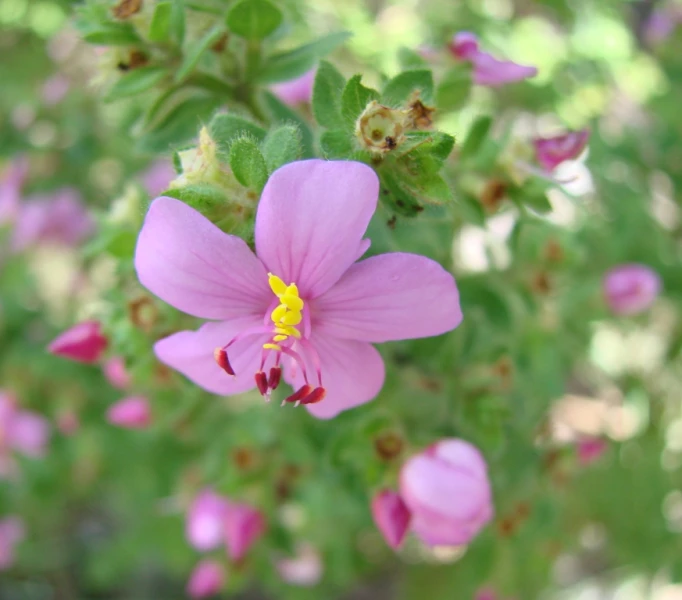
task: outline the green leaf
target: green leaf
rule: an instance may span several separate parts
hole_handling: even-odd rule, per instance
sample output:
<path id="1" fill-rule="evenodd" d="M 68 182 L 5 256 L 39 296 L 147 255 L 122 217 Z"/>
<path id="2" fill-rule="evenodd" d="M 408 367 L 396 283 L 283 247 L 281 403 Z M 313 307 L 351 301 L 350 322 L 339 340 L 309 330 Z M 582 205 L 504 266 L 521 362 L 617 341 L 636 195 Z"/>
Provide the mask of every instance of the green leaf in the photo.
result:
<path id="1" fill-rule="evenodd" d="M 126 23 L 114 24 L 113 23 L 94 28 L 87 31 L 83 36 L 84 41 L 92 44 L 103 45 L 132 45 L 140 43 L 140 39 L 131 25 Z"/>
<path id="2" fill-rule="evenodd" d="M 185 79 L 191 73 L 198 63 L 204 53 L 215 43 L 220 39 L 225 30 L 220 26 L 214 26 L 201 38 L 192 44 L 188 49 L 184 59 L 181 64 L 175 76 L 175 81 L 179 82 Z"/>
<path id="3" fill-rule="evenodd" d="M 258 82 L 264 84 L 290 80 L 303 74 L 314 67 L 318 60 L 329 53 L 348 39 L 352 35 L 348 32 L 335 32 L 293 50 L 271 56 L 266 60 L 260 73 L 257 78 Z"/>
<path id="4" fill-rule="evenodd" d="M 341 109 L 343 118 L 347 129 L 352 132 L 355 128 L 355 124 L 360 115 L 371 100 L 377 100 L 380 94 L 375 90 L 364 87 L 361 83 L 361 75 L 354 75 L 347 83 L 343 91 L 341 101 Z"/>
<path id="5" fill-rule="evenodd" d="M 244 186 L 260 192 L 268 179 L 268 171 L 265 160 L 258 147 L 256 142 L 251 138 L 247 137 L 242 137 L 233 141 L 230 150 L 230 165 L 233 172 L 238 181 Z"/>
<path id="6" fill-rule="evenodd" d="M 152 88 L 162 81 L 169 74 L 165 68 L 156 66 L 149 66 L 147 67 L 139 67 L 122 75 L 119 80 L 115 83 L 105 96 L 104 101 L 109 102 L 121 98 L 136 95 L 146 91 Z"/>
<path id="7" fill-rule="evenodd" d="M 183 43 L 185 35 L 185 11 L 184 0 L 172 0 L 172 8 L 169 25 L 170 31 L 173 36 L 180 45 Z"/>
<path id="8" fill-rule="evenodd" d="M 166 191 L 164 195 L 172 197 L 180 200 L 202 212 L 208 211 L 215 207 L 227 203 L 227 197 L 224 190 L 209 184 L 196 184 Z"/>
<path id="9" fill-rule="evenodd" d="M 433 99 L 433 89 L 434 87 L 433 76 L 430 70 L 414 70 L 402 72 L 392 79 L 386 84 L 381 98 L 381 102 L 386 105 L 394 107 L 399 107 L 405 104 L 415 90 L 420 90 L 420 98 L 428 102 Z"/>
<path id="10" fill-rule="evenodd" d="M 486 214 L 483 206 L 479 200 L 475 196 L 463 193 L 461 193 L 457 196 L 456 200 L 458 207 L 461 208 L 465 221 L 481 226 L 485 224 L 486 220 Z"/>
<path id="11" fill-rule="evenodd" d="M 169 39 L 171 31 L 171 18 L 173 10 L 173 6 L 172 2 L 161 2 L 155 6 L 149 29 L 149 39 L 153 42 L 165 42 Z"/>
<path id="12" fill-rule="evenodd" d="M 313 113 L 318 124 L 329 129 L 342 129 L 344 125 L 344 120 L 341 113 L 341 97 L 346 83 L 344 78 L 332 64 L 326 61 L 321 61 L 314 80 L 312 103 Z"/>
<path id="13" fill-rule="evenodd" d="M 481 116 L 474 122 L 460 151 L 460 159 L 464 159 L 475 156 L 486 139 L 492 124 L 492 118 L 489 116 Z"/>
<path id="14" fill-rule="evenodd" d="M 209 130 L 211 138 L 215 141 L 218 146 L 218 153 L 227 159 L 230 155 L 231 145 L 236 139 L 247 135 L 259 142 L 261 142 L 265 139 L 266 133 L 264 129 L 252 122 L 238 115 L 232 114 L 219 114 L 214 117 L 209 125 Z"/>
<path id="15" fill-rule="evenodd" d="M 508 197 L 515 203 L 520 206 L 526 206 L 539 213 L 544 214 L 551 211 L 552 207 L 547 196 L 548 183 L 540 180 L 531 180 L 523 186 L 509 186 L 507 193 Z"/>
<path id="16" fill-rule="evenodd" d="M 401 47 L 398 51 L 398 59 L 402 70 L 408 70 L 421 69 L 427 66 L 427 63 L 425 59 L 412 49 L 405 47 Z"/>
<path id="17" fill-rule="evenodd" d="M 423 210 L 423 208 L 415 196 L 403 188 L 395 172 L 385 171 L 381 173 L 381 188 L 380 199 L 392 210 L 396 213 L 408 217 L 413 217 Z"/>
<path id="18" fill-rule="evenodd" d="M 414 184 L 414 188 L 418 197 L 425 202 L 432 204 L 444 204 L 452 201 L 453 197 L 452 191 L 446 181 L 438 174 L 432 174 L 427 177 L 421 178 Z"/>
<path id="19" fill-rule="evenodd" d="M 241 0 L 230 8 L 227 14 L 226 21 L 228 27 L 233 33 L 251 40 L 260 40 L 273 33 L 282 24 L 283 16 L 279 8 L 268 0 Z"/>
<path id="20" fill-rule="evenodd" d="M 310 127 L 306 121 L 299 113 L 280 101 L 275 95 L 266 90 L 263 95 L 266 107 L 271 117 L 274 124 L 288 123 L 292 123 L 296 124 L 301 135 L 302 147 L 302 158 L 313 157 L 313 134 Z"/>
<path id="21" fill-rule="evenodd" d="M 448 70 L 438 85 L 436 89 L 435 99 L 437 108 L 442 111 L 452 111 L 460 109 L 465 105 L 470 93 L 472 86 L 472 77 L 470 65 L 466 64 L 464 65 L 459 65 Z"/>
<path id="22" fill-rule="evenodd" d="M 285 125 L 269 132 L 262 144 L 261 148 L 268 170 L 271 172 L 283 165 L 296 160 L 301 156 L 301 135 L 297 127 L 293 125 Z"/>
<path id="23" fill-rule="evenodd" d="M 329 159 L 347 158 L 353 153 L 353 146 L 352 141 L 347 131 L 343 130 L 330 130 L 322 133 L 320 143 L 322 151 L 325 157 Z"/>

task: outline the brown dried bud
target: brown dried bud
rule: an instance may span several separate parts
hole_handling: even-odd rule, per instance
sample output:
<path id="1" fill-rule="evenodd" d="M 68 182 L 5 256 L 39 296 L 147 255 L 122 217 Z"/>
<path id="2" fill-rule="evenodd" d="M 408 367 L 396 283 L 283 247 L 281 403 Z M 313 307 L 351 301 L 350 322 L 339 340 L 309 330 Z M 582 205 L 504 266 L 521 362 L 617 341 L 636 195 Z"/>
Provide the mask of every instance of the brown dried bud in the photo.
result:
<path id="1" fill-rule="evenodd" d="M 564 251 L 562 247 L 559 243 L 554 240 L 549 240 L 546 245 L 544 251 L 544 255 L 545 259 L 549 262 L 558 263 L 563 261 L 564 257 Z"/>
<path id="2" fill-rule="evenodd" d="M 133 325 L 144 332 L 149 333 L 153 328 L 157 320 L 158 315 L 158 311 L 153 301 L 148 296 L 143 296 L 135 300 L 129 302 L 128 307 L 129 318 Z"/>
<path id="3" fill-rule="evenodd" d="M 551 291 L 552 287 L 548 274 L 544 272 L 540 272 L 535 274 L 531 283 L 531 287 L 534 292 L 539 295 L 546 295 Z"/>
<path id="4" fill-rule="evenodd" d="M 395 458 L 400 455 L 404 445 L 403 440 L 397 433 L 389 432 L 378 437 L 374 441 L 375 452 L 376 451 L 380 458 L 387 461 Z"/>
<path id="5" fill-rule="evenodd" d="M 117 5 L 112 8 L 112 13 L 115 18 L 120 19 L 126 19 L 139 12 L 142 8 L 143 0 L 120 0 Z"/>
<path id="6" fill-rule="evenodd" d="M 414 99 L 409 102 L 406 123 L 406 127 L 409 129 L 428 129 L 432 126 L 433 120 L 433 114 L 436 110 L 435 107 L 426 106 L 419 98 L 417 93 L 415 94 Z"/>
<path id="7" fill-rule="evenodd" d="M 488 181 L 481 194 L 480 201 L 486 211 L 491 214 L 497 212 L 502 201 L 506 195 L 507 187 L 507 183 L 499 179 L 493 179 Z"/>
<path id="8" fill-rule="evenodd" d="M 213 52 L 218 53 L 222 53 L 226 48 L 229 37 L 227 33 L 225 33 L 210 47 Z"/>
<path id="9" fill-rule="evenodd" d="M 256 463 L 256 455 L 251 449 L 244 447 L 237 447 L 232 453 L 232 459 L 238 470 L 247 471 L 253 468 Z"/>

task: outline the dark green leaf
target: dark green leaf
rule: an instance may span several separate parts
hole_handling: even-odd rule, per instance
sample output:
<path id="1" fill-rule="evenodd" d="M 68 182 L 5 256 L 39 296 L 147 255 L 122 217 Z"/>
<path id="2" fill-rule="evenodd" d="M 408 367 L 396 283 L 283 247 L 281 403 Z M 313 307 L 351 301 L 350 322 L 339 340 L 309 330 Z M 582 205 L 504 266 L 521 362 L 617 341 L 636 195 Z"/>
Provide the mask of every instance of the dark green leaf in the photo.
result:
<path id="1" fill-rule="evenodd" d="M 332 64 L 326 61 L 321 61 L 314 80 L 312 103 L 313 113 L 318 124 L 329 129 L 340 129 L 344 127 L 344 120 L 341 113 L 341 97 L 346 83 L 344 78 Z"/>
<path id="2" fill-rule="evenodd" d="M 151 89 L 159 83 L 168 75 L 168 71 L 164 68 L 155 66 L 137 68 L 122 75 L 105 96 L 104 100 L 108 102 L 121 98 L 136 95 Z"/>
<path id="3" fill-rule="evenodd" d="M 389 208 L 396 213 L 408 217 L 413 217 L 423 210 L 423 208 L 417 198 L 412 194 L 404 189 L 399 180 L 395 172 L 386 171 L 381 173 L 381 186 L 380 199 Z"/>
<path id="4" fill-rule="evenodd" d="M 266 131 L 262 128 L 254 123 L 238 115 L 232 114 L 218 114 L 212 120 L 209 126 L 210 137 L 215 141 L 218 146 L 218 151 L 226 160 L 230 155 L 230 148 L 234 140 L 247 135 L 259 142 L 263 141 L 266 135 Z"/>
<path id="5" fill-rule="evenodd" d="M 267 165 L 268 170 L 271 172 L 283 165 L 296 160 L 300 157 L 301 151 L 301 135 L 297 127 L 293 125 L 284 125 L 269 132 L 261 145 L 261 149 Z"/>
<path id="6" fill-rule="evenodd" d="M 474 122 L 460 151 L 460 158 L 463 160 L 467 158 L 475 156 L 486 139 L 492 124 L 492 118 L 488 116 L 481 116 Z"/>
<path id="7" fill-rule="evenodd" d="M 221 26 L 215 26 L 208 31 L 204 36 L 195 42 L 189 47 L 181 64 L 175 76 L 175 81 L 179 82 L 186 78 L 194 69 L 203 55 L 214 43 L 218 41 L 225 31 Z"/>
<path id="8" fill-rule="evenodd" d="M 161 2 L 156 5 L 149 28 L 149 39 L 153 42 L 165 42 L 170 38 L 171 24 L 171 17 L 173 10 L 173 6 L 172 2 Z"/>
<path id="9" fill-rule="evenodd" d="M 451 111 L 461 109 L 465 104 L 469 96 L 472 85 L 472 77 L 470 65 L 459 65 L 448 70 L 436 88 L 436 95 L 435 99 L 437 108 L 442 111 Z"/>
<path id="10" fill-rule="evenodd" d="M 378 100 L 379 94 L 377 91 L 363 86 L 361 82 L 361 75 L 354 75 L 347 83 L 342 93 L 341 106 L 342 115 L 347 129 L 352 132 L 355 128 L 355 124 L 360 115 L 371 100 Z"/>
<path id="11" fill-rule="evenodd" d="M 233 172 L 238 181 L 244 186 L 260 192 L 268 177 L 268 172 L 265 160 L 260 151 L 255 141 L 248 137 L 242 137 L 233 141 L 230 150 L 230 165 Z"/>
<path id="12" fill-rule="evenodd" d="M 352 141 L 348 133 L 343 130 L 332 130 L 323 132 L 320 141 L 322 151 L 325 157 L 329 159 L 348 158 L 353 151 L 353 146 Z"/>
<path id="13" fill-rule="evenodd" d="M 265 38 L 276 30 L 282 22 L 283 16 L 278 7 L 268 0 L 242 0 L 232 6 L 228 12 L 226 19 L 227 25 L 233 33 L 251 40 L 259 40 Z"/>
<path id="14" fill-rule="evenodd" d="M 172 0 L 172 8 L 169 25 L 171 33 L 179 45 L 183 43 L 185 34 L 185 11 L 184 0 Z"/>
<path id="15" fill-rule="evenodd" d="M 413 70 L 403 72 L 392 79 L 386 84 L 381 97 L 381 102 L 386 105 L 394 107 L 404 106 L 415 90 L 419 90 L 421 99 L 428 102 L 433 100 L 433 90 L 434 86 L 432 74 L 430 70 Z"/>

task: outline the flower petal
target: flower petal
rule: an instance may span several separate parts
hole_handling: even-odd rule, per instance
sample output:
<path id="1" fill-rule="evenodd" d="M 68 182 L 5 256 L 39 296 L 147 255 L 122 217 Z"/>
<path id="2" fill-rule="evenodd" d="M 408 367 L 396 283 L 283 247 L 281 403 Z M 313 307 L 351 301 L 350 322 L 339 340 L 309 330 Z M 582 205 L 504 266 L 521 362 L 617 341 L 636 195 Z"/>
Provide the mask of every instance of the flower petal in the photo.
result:
<path id="1" fill-rule="evenodd" d="M 234 377 L 227 375 L 216 363 L 214 357 L 215 348 L 224 346 L 240 333 L 248 329 L 264 325 L 261 318 L 254 317 L 215 323 L 206 323 L 196 331 L 181 331 L 158 341 L 154 347 L 156 355 L 162 362 L 181 373 L 196 384 L 210 392 L 221 395 L 229 395 L 244 392 L 255 387 L 254 374 L 259 369 L 262 351 L 262 344 L 269 340 L 268 334 L 254 335 L 236 342 L 228 348 L 229 359 L 236 374 Z"/>
<path id="2" fill-rule="evenodd" d="M 455 328 L 461 323 L 462 317 L 458 291 L 453 276 L 435 261 L 422 256 L 404 253 L 392 253 L 372 257 L 353 265 L 331 289 L 311 304 L 314 331 L 323 335 L 372 342 L 417 338 L 439 335 Z"/>
<path id="3" fill-rule="evenodd" d="M 323 386 L 326 390 L 326 397 L 320 402 L 306 407 L 313 416 L 322 419 L 331 419 L 341 412 L 368 402 L 378 394 L 384 382 L 385 372 L 383 360 L 377 350 L 368 343 L 325 337 L 313 334 L 310 340 L 318 354 Z M 285 373 L 287 381 L 296 389 L 305 383 L 299 370 L 292 378 L 291 371 L 287 369 Z M 309 375 L 311 383 L 315 383 L 314 369 Z"/>
<path id="4" fill-rule="evenodd" d="M 241 239 L 224 233 L 198 212 L 179 200 L 161 196 L 152 203 L 139 236 L 135 256 L 135 265 L 140 282 L 153 293 L 179 310 L 195 316 L 211 319 L 231 319 L 256 314 L 264 315 L 272 296 L 267 283 L 267 275 L 263 266 Z"/>
<path id="5" fill-rule="evenodd" d="M 360 255 L 363 235 L 376 208 L 379 186 L 378 178 L 371 168 L 361 163 L 348 161 L 307 160 L 288 164 L 274 172 L 265 187 L 260 202 L 256 219 L 255 236 L 257 254 L 271 272 L 290 283 L 296 282 L 303 298 L 309 299 L 318 296 L 331 287 Z"/>
<path id="6" fill-rule="evenodd" d="M 28 411 L 19 411 L 15 414 L 12 424 L 12 429 L 8 433 L 10 445 L 17 450 L 29 456 L 35 457 L 39 457 L 43 455 L 49 438 L 49 426 L 48 421 L 38 414 Z"/>

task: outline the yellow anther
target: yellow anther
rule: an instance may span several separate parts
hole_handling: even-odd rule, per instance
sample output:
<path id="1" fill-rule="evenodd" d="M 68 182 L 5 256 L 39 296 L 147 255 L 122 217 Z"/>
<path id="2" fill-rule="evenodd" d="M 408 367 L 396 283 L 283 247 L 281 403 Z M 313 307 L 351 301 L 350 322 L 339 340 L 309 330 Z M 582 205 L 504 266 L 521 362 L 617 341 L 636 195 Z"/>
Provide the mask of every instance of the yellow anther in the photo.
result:
<path id="1" fill-rule="evenodd" d="M 277 344 L 271 343 L 265 343 L 264 345 L 263 343 L 263 348 L 277 351 L 281 351 L 281 347 Z"/>
<path id="2" fill-rule="evenodd" d="M 292 336 L 298 339 L 302 338 L 299 330 L 292 326 L 286 325 L 278 325 L 275 329 L 275 333 L 281 335 Z"/>
<path id="3" fill-rule="evenodd" d="M 287 290 L 287 286 L 282 279 L 276 276 L 271 273 L 268 273 L 269 285 L 274 294 L 278 296 L 285 294 Z"/>
<path id="4" fill-rule="evenodd" d="M 280 302 L 285 305 L 290 309 L 294 311 L 300 311 L 303 309 L 304 303 L 299 297 L 293 295 L 285 294 L 280 296 Z"/>
<path id="5" fill-rule="evenodd" d="M 287 295 L 298 297 L 299 297 L 299 292 L 297 287 L 295 283 L 293 283 L 286 287 L 286 289 L 283 293 Z"/>
<path id="6" fill-rule="evenodd" d="M 293 325 L 291 326 L 298 325 L 302 320 L 302 316 L 301 312 L 297 311 L 287 311 L 281 318 L 281 323 L 288 325 Z"/>
<path id="7" fill-rule="evenodd" d="M 276 342 L 284 341 L 284 340 L 288 339 L 289 336 L 288 335 L 278 334 L 273 337 L 273 341 Z"/>
<path id="8" fill-rule="evenodd" d="M 281 304 L 273 310 L 271 314 L 271 318 L 274 323 L 279 323 L 287 312 L 288 310 L 287 305 Z"/>

